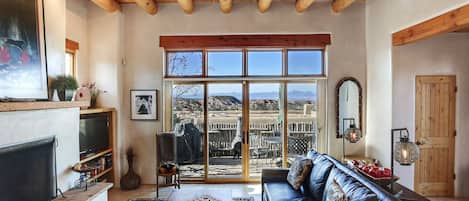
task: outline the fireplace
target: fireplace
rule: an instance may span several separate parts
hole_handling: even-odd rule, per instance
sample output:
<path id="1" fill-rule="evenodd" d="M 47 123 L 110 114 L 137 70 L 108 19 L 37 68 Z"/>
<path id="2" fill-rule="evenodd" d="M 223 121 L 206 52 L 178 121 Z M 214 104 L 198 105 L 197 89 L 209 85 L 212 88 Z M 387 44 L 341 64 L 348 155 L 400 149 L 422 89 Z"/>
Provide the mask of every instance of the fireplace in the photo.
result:
<path id="1" fill-rule="evenodd" d="M 36 201 L 48 201 L 56 197 L 57 181 L 56 183 L 55 146 L 55 136 L 29 142 L 7 146 L 0 147 L 0 200 Z"/>

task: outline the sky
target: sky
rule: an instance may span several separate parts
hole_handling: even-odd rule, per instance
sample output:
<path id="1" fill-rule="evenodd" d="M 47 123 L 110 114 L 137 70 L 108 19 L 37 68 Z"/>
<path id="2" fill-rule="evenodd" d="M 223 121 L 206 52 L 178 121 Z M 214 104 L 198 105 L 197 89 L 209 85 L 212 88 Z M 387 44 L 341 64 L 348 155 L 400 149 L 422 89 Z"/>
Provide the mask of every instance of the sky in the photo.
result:
<path id="1" fill-rule="evenodd" d="M 210 51 L 207 56 L 208 76 L 238 76 L 242 75 L 242 51 Z M 250 50 L 247 55 L 248 75 L 267 75 L 274 76 L 282 74 L 282 66 L 283 60 L 282 55 L 282 51 L 258 51 Z M 321 74 L 322 70 L 322 51 L 289 50 L 287 58 L 289 70 L 288 74 Z M 172 54 L 184 55 L 186 59 L 185 62 L 186 66 L 177 73 L 182 73 L 192 75 L 201 74 L 202 68 L 202 53 L 198 52 L 184 53 L 178 52 Z M 277 99 L 279 94 L 280 86 L 278 83 L 252 83 L 250 89 L 251 97 L 269 97 L 273 99 Z M 208 89 L 209 95 L 232 95 L 239 99 L 242 93 L 242 88 L 241 84 L 211 84 Z M 309 98 L 316 95 L 316 85 L 313 83 L 295 84 L 289 84 L 288 89 L 292 98 L 297 97 L 302 97 Z M 199 95 L 193 94 L 193 96 L 198 96 L 202 94 L 202 89 L 193 91 Z M 178 66 L 184 62 L 174 62 Z M 171 62 L 169 67 L 171 68 Z"/>

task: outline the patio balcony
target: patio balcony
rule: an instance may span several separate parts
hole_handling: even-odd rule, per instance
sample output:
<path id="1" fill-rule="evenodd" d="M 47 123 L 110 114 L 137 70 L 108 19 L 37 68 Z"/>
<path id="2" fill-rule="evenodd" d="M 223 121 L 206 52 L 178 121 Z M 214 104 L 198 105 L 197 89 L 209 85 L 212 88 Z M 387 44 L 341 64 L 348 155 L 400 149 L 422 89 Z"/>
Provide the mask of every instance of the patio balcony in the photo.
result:
<path id="1" fill-rule="evenodd" d="M 242 175 L 241 142 L 240 133 L 239 120 L 229 120 L 225 118 L 219 118 L 217 119 L 211 119 L 208 125 L 208 146 L 209 150 L 208 154 L 209 160 L 208 171 L 209 177 L 232 177 Z M 262 169 L 263 168 L 282 167 L 282 161 L 283 137 L 281 124 L 275 119 L 267 119 L 252 119 L 249 128 L 249 167 L 250 177 L 259 177 Z M 182 178 L 204 178 L 203 135 L 203 122 L 195 118 L 190 121 L 182 122 L 175 127 L 178 141 L 178 162 L 180 166 Z M 316 122 L 315 117 L 298 117 L 296 118 L 289 118 L 288 126 L 287 145 L 287 164 L 289 165 L 291 160 L 300 155 L 305 155 L 309 149 L 316 148 L 316 139 L 317 135 Z"/>

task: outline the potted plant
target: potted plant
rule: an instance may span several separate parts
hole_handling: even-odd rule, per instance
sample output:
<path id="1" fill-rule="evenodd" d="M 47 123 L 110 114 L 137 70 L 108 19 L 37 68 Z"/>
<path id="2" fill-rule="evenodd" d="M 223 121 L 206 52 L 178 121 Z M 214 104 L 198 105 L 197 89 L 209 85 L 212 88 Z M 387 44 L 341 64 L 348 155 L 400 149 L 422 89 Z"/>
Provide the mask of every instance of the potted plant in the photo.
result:
<path id="1" fill-rule="evenodd" d="M 52 84 L 52 88 L 56 90 L 61 101 L 71 101 L 73 97 L 75 91 L 78 87 L 78 83 L 74 77 L 73 76 L 69 76 L 61 75 L 62 76 L 58 76 L 53 80 Z"/>

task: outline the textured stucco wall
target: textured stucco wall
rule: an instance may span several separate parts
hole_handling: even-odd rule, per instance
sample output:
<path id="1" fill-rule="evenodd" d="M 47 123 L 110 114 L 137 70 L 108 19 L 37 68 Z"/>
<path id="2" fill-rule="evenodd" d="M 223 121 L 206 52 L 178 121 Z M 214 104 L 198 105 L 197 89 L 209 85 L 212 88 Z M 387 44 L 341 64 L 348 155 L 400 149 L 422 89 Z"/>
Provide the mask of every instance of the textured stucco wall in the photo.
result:
<path id="1" fill-rule="evenodd" d="M 469 77 L 469 61 L 466 56 L 469 55 L 469 33 L 451 33 L 439 36 L 412 44 L 393 48 L 393 127 L 407 127 L 410 132 L 411 138 L 415 138 L 415 76 L 420 75 L 456 75 L 458 90 L 459 91 L 456 95 L 456 129 L 458 134 L 455 139 L 455 172 L 457 176 L 455 183 L 455 195 L 469 197 L 469 192 L 463 190 L 469 188 L 469 162 L 465 153 L 467 150 L 465 145 L 469 143 L 469 125 L 465 124 L 469 119 Z M 397 173 L 402 177 L 401 182 L 413 187 L 414 169 L 414 165 L 406 167 L 402 166 L 396 167 Z"/>
<path id="2" fill-rule="evenodd" d="M 295 13 L 293 3 L 280 1 L 272 4 L 272 8 L 267 13 L 261 14 L 257 12 L 255 3 L 244 3 L 234 4 L 232 13 L 224 14 L 220 12 L 217 3 L 197 3 L 195 11 L 190 15 L 185 15 L 177 4 L 160 4 L 159 13 L 154 16 L 150 16 L 134 5 L 124 6 L 125 36 L 124 42 L 125 56 L 123 106 L 120 110 L 124 111 L 125 129 L 125 145 L 134 147 L 137 155 L 136 164 L 136 170 L 142 177 L 144 183 L 155 183 L 155 133 L 163 129 L 162 121 L 152 122 L 130 121 L 128 91 L 132 89 L 157 89 L 162 90 L 163 66 L 163 49 L 158 47 L 160 35 L 209 34 L 241 34 L 258 33 L 271 34 L 294 33 L 332 33 L 332 44 L 327 50 L 328 73 L 327 90 L 327 110 L 329 153 L 339 158 L 342 154 L 342 141 L 335 138 L 335 86 L 340 79 L 346 76 L 356 77 L 360 82 L 364 91 L 364 105 L 366 105 L 366 77 L 365 34 L 365 6 L 363 2 L 358 2 L 339 14 L 335 14 L 331 11 L 330 4 L 326 2 L 316 2 L 309 10 L 302 14 Z M 347 146 L 347 154 L 365 154 L 364 141 Z M 163 118 L 162 113 L 159 114 L 161 120 Z"/>
<path id="3" fill-rule="evenodd" d="M 392 121 L 393 112 L 392 107 L 392 92 L 393 84 L 392 71 L 393 67 L 392 60 L 392 50 L 391 35 L 392 33 L 413 25 L 469 3 L 469 0 L 434 1 L 422 0 L 415 0 L 411 1 L 405 0 L 375 0 L 366 2 L 366 38 L 367 60 L 367 81 L 368 85 L 367 116 L 367 124 L 366 149 L 367 155 L 380 160 L 386 166 L 390 167 L 390 131 L 393 125 L 401 127 L 406 125 L 394 125 Z M 406 186 L 413 188 L 410 183 L 405 183 Z"/>

